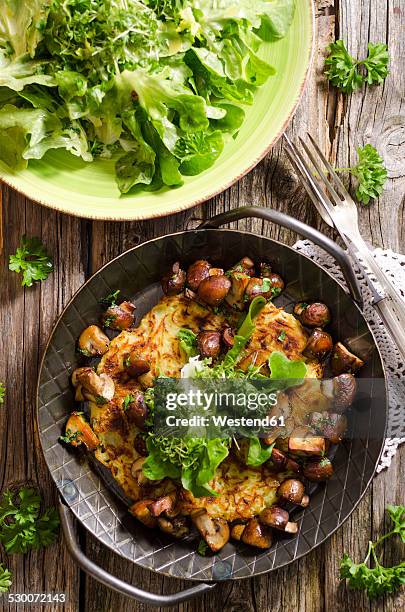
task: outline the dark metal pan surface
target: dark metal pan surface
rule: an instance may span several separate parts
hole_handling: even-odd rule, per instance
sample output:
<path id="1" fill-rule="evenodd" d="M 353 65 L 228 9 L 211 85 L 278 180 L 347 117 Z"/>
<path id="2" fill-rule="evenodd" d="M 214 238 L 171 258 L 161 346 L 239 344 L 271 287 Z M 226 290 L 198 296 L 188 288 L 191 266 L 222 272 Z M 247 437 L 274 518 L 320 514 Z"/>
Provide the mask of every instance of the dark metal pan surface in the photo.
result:
<path id="1" fill-rule="evenodd" d="M 385 379 L 380 356 L 373 337 L 357 303 L 327 271 L 293 249 L 271 239 L 235 230 L 206 228 L 193 231 L 186 231 L 152 240 L 124 253 L 102 268 L 76 294 L 58 320 L 47 345 L 40 372 L 38 387 L 38 426 L 46 462 L 65 503 L 85 527 L 102 543 L 118 554 L 139 565 L 166 575 L 198 581 L 246 578 L 282 567 L 301 557 L 326 540 L 349 516 L 360 500 L 373 476 L 382 449 L 386 420 L 385 386 L 374 394 L 366 409 L 350 411 L 351 438 L 338 447 L 334 461 L 335 475 L 328 483 L 315 487 L 308 507 L 295 512 L 294 519 L 300 522 L 299 534 L 291 539 L 279 538 L 270 550 L 263 552 L 230 542 L 215 556 L 202 557 L 196 554 L 196 540 L 173 541 L 157 531 L 146 529 L 128 514 L 125 499 L 105 471 L 85 456 L 63 446 L 58 441 L 74 400 L 69 376 L 77 364 L 76 341 L 83 328 L 97 320 L 100 314 L 99 299 L 117 288 L 136 304 L 139 318 L 157 302 L 160 294 L 159 282 L 166 265 L 179 259 L 185 266 L 196 259 L 208 258 L 226 268 L 246 254 L 256 260 L 265 258 L 272 262 L 274 270 L 282 275 L 287 284 L 285 292 L 275 302 L 290 309 L 296 300 L 319 300 L 327 302 L 333 313 L 331 334 L 367 356 L 367 362 L 360 375 L 365 378 Z M 355 297 L 359 297 L 355 278 L 342 250 L 313 230 L 273 211 L 250 208 L 217 221 L 226 222 L 251 214 L 264 217 L 288 226 L 322 244 L 346 265 L 346 277 Z M 380 436 L 373 435 L 376 430 L 382 432 Z"/>

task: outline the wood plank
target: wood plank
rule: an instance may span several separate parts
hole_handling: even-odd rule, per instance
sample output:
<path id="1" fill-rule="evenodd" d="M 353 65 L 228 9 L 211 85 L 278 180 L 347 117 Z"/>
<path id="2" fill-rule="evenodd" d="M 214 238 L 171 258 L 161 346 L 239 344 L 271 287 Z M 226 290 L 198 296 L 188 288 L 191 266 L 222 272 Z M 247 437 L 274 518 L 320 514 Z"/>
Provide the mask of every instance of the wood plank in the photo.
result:
<path id="1" fill-rule="evenodd" d="M 4 356 L 0 361 L 0 380 L 5 381 L 7 386 L 6 400 L 0 411 L 0 490 L 30 482 L 39 488 L 46 505 L 55 504 L 56 492 L 43 458 L 35 425 L 36 384 L 39 360 L 52 326 L 62 307 L 84 280 L 81 246 L 81 229 L 85 224 L 75 219 L 60 215 L 31 203 L 23 197 L 3 186 L 4 206 L 4 246 L 1 262 L 0 282 L 1 292 L 0 325 L 0 354 Z M 25 556 L 15 555 L 9 557 L 6 562 L 14 576 L 12 592 L 66 592 L 68 603 L 65 609 L 71 611 L 77 610 L 79 572 L 71 560 L 62 541 L 55 544 L 44 550 L 31 553 Z M 54 259 L 55 271 L 45 283 L 24 290 L 20 285 L 21 278 L 8 270 L 8 255 L 15 252 L 23 233 L 40 236 Z M 16 611 L 18 606 L 4 604 L 3 611 Z M 32 610 L 36 607 L 21 604 L 18 611 Z"/>

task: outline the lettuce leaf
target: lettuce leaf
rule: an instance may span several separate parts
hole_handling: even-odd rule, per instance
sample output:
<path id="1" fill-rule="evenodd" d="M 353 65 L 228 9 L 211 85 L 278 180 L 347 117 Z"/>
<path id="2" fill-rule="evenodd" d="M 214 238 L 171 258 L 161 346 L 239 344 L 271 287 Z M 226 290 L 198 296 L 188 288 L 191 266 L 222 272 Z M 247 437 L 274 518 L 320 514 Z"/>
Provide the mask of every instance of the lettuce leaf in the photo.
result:
<path id="1" fill-rule="evenodd" d="M 263 41 L 275 41 L 286 34 L 294 13 L 294 0 L 187 0 L 46 0 L 3 0 L 0 18 L 0 112 L 10 105 L 30 115 L 14 125 L 0 126 L 1 159 L 15 170 L 26 167 L 26 160 L 41 158 L 49 149 L 62 148 L 88 162 L 98 157 L 112 158 L 115 164 L 117 186 L 123 195 L 134 190 L 156 191 L 164 186 L 174 188 L 183 184 L 183 176 L 200 174 L 213 165 L 221 154 L 227 140 L 236 134 L 245 119 L 242 105 L 252 105 L 256 91 L 275 73 L 274 68 L 261 58 L 260 49 Z M 40 139 L 37 133 L 40 122 L 34 110 L 55 115 L 55 125 L 42 123 Z"/>

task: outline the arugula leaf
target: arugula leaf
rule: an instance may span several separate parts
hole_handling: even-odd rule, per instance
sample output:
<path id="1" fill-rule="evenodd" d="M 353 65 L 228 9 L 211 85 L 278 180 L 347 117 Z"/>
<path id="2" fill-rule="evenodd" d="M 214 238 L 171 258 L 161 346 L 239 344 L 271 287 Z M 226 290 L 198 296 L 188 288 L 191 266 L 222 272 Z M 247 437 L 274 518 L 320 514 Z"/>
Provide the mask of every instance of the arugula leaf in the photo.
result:
<path id="1" fill-rule="evenodd" d="M 387 171 L 383 164 L 383 160 L 375 149 L 371 144 L 367 144 L 363 147 L 359 147 L 357 151 L 359 159 L 358 163 L 354 166 L 350 168 L 338 168 L 337 171 L 350 173 L 358 179 L 358 185 L 356 189 L 356 196 L 359 201 L 366 205 L 370 202 L 370 199 L 378 197 L 382 193 L 387 177 Z"/>
<path id="2" fill-rule="evenodd" d="M 17 250 L 15 255 L 10 255 L 9 260 L 9 269 L 18 273 L 23 273 L 23 278 L 21 284 L 28 287 L 32 286 L 34 282 L 45 280 L 53 270 L 53 265 L 52 260 L 39 238 L 35 237 L 29 238 L 24 235 L 22 238 L 20 247 Z"/>
<path id="3" fill-rule="evenodd" d="M 10 491 L 5 491 L 0 502 L 0 541 L 3 545 L 7 553 L 25 553 L 34 548 L 40 548 L 48 545 L 56 539 L 59 517 L 56 508 L 48 508 L 41 516 L 39 515 L 41 499 L 37 491 L 30 487 L 22 487 L 16 496 Z"/>
<path id="4" fill-rule="evenodd" d="M 307 366 L 303 361 L 297 360 L 290 360 L 281 352 L 273 351 L 269 358 L 270 378 L 280 383 L 279 388 L 285 389 L 293 385 L 301 384 L 303 378 L 305 378 L 307 371 Z"/>
<path id="5" fill-rule="evenodd" d="M 2 382 L 0 382 L 0 404 L 3 404 L 4 402 L 5 397 L 6 393 L 6 387 L 4 383 Z"/>
<path id="6" fill-rule="evenodd" d="M 403 542 L 405 538 L 405 507 L 388 505 L 387 510 L 389 515 L 394 524 L 394 528 L 389 532 L 380 537 L 375 543 L 370 540 L 366 557 L 362 563 L 356 564 L 348 554 L 344 554 L 340 566 L 340 579 L 348 579 L 348 586 L 352 589 L 364 589 L 370 599 L 375 599 L 387 593 L 393 593 L 405 584 L 405 561 L 393 567 L 385 567 L 381 565 L 376 553 L 376 547 L 384 540 L 396 534 L 400 535 Z M 374 564 L 372 568 L 368 565 L 371 558 Z"/>
<path id="7" fill-rule="evenodd" d="M 365 60 L 357 60 L 349 54 L 343 40 L 338 40 L 329 46 L 329 54 L 325 61 L 326 70 L 325 74 L 331 83 L 345 93 L 350 93 L 361 87 L 364 81 L 371 85 L 376 83 L 380 84 L 384 81 L 388 74 L 388 64 L 389 58 L 387 45 L 383 43 L 368 43 L 368 54 Z M 358 70 L 362 66 L 366 71 L 365 75 Z"/>
<path id="8" fill-rule="evenodd" d="M 0 593 L 4 593 L 7 592 L 12 584 L 12 575 L 10 571 L 2 564 L 0 562 Z"/>
<path id="9" fill-rule="evenodd" d="M 249 445 L 246 464 L 257 468 L 270 459 L 274 445 L 266 446 L 262 446 L 260 439 L 256 437 L 251 437 L 249 440 Z"/>
<path id="10" fill-rule="evenodd" d="M 196 339 L 197 337 L 195 333 L 188 329 L 183 328 L 178 331 L 177 338 L 179 339 L 179 343 L 180 347 L 185 354 L 188 358 L 197 355 L 197 348 Z"/>

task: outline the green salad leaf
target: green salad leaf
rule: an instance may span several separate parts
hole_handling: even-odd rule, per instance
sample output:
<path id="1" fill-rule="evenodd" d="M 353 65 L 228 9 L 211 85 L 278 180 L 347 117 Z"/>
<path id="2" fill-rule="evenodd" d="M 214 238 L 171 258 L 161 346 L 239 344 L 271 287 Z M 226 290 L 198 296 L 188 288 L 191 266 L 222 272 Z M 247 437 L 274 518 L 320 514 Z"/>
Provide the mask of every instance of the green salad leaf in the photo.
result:
<path id="1" fill-rule="evenodd" d="M 212 166 L 221 154 L 226 141 L 237 133 L 244 120 L 243 105 L 252 104 L 256 92 L 275 72 L 274 68 L 261 58 L 262 44 L 276 41 L 286 35 L 294 15 L 294 0 L 243 0 L 236 4 L 231 0 L 34 0 L 27 2 L 4 0 L 0 18 L 0 159 L 13 170 L 24 168 L 30 159 L 40 159 L 51 149 L 64 149 L 89 163 L 97 158 L 114 159 L 117 185 L 122 194 L 138 190 L 155 191 L 165 186 L 174 188 L 183 184 L 183 176 L 199 174 Z M 381 50 L 370 57 L 370 74 L 378 75 Z"/>

